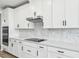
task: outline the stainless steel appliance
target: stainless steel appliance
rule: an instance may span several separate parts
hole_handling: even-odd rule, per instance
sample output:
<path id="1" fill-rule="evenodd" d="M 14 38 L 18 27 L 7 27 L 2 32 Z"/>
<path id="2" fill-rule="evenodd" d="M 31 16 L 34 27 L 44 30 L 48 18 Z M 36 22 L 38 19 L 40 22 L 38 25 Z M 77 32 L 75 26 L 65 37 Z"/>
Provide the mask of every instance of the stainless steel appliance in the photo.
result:
<path id="1" fill-rule="evenodd" d="M 26 39 L 24 40 L 35 42 L 41 42 L 46 41 L 46 39 L 34 38 L 28 38 L 30 39 Z"/>
<path id="2" fill-rule="evenodd" d="M 7 26 L 3 26 L 2 29 L 2 39 L 3 45 L 9 46 L 8 45 L 8 41 L 9 31 L 9 27 Z"/>
<path id="3" fill-rule="evenodd" d="M 36 23 L 42 22 L 43 24 L 43 16 L 38 16 L 36 17 L 30 17 L 26 18 L 26 20 L 31 22 Z"/>

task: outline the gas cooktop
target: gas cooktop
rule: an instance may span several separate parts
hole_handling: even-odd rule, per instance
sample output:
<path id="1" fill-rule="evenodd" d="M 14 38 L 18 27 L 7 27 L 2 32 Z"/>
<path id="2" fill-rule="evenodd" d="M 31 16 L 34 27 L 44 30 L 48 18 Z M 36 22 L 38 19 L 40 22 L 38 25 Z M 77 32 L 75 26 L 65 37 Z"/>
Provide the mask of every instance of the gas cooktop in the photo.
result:
<path id="1" fill-rule="evenodd" d="M 36 42 L 41 42 L 46 41 L 46 39 L 34 38 L 28 38 L 30 39 L 26 39 L 24 40 Z"/>

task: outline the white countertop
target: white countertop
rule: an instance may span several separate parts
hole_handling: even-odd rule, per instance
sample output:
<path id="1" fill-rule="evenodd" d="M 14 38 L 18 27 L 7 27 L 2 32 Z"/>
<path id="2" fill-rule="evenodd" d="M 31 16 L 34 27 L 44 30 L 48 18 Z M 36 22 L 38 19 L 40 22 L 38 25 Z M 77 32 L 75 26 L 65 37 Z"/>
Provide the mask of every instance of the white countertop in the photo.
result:
<path id="1" fill-rule="evenodd" d="M 65 49 L 74 51 L 79 52 L 79 43 L 72 43 L 60 41 L 56 41 L 52 40 L 52 41 L 41 42 L 41 44 L 53 47 Z"/>
<path id="2" fill-rule="evenodd" d="M 51 41 L 46 41 L 39 43 L 34 42 L 32 43 L 39 44 L 47 46 L 54 47 L 58 48 L 65 49 L 73 51 L 79 52 L 79 43 L 72 43 L 61 41 L 49 40 Z M 16 39 L 20 40 L 25 41 L 24 38 L 13 38 Z"/>

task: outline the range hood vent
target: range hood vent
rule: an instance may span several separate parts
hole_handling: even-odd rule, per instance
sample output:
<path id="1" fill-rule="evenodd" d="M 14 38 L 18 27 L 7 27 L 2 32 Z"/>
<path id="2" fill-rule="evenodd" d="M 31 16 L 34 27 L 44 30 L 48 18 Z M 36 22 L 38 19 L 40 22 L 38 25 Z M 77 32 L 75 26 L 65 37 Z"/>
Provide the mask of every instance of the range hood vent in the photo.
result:
<path id="1" fill-rule="evenodd" d="M 42 16 L 39 16 L 35 17 L 30 17 L 25 20 L 35 23 L 42 22 L 43 22 L 43 17 Z"/>

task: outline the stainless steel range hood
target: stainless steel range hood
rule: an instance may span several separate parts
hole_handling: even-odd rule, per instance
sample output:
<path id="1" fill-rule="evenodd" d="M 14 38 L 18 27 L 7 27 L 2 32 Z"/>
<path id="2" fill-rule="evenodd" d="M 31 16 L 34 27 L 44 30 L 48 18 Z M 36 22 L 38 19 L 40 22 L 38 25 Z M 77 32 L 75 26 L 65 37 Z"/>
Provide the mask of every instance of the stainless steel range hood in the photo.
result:
<path id="1" fill-rule="evenodd" d="M 25 20 L 35 23 L 43 22 L 43 17 L 42 16 L 39 16 L 35 17 L 29 17 Z"/>

